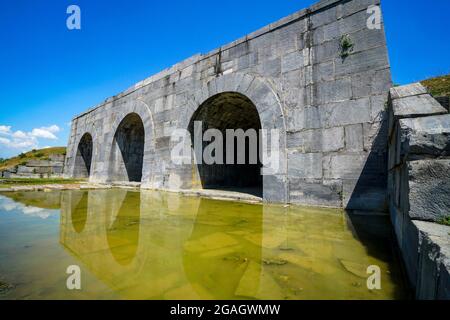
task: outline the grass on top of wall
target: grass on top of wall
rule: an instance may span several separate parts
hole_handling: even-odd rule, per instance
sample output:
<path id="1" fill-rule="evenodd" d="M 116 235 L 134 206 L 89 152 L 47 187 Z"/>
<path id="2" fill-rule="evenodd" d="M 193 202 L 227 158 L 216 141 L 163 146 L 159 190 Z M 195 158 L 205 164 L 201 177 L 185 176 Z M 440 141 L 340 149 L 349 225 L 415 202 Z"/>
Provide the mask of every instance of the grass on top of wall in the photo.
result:
<path id="1" fill-rule="evenodd" d="M 53 147 L 51 148 L 39 149 L 30 151 L 26 153 L 22 153 L 17 156 L 13 157 L 9 159 L 0 159 L 0 171 L 7 169 L 12 168 L 19 165 L 25 165 L 28 161 L 33 160 L 48 160 L 51 155 L 66 155 L 66 147 Z"/>
<path id="2" fill-rule="evenodd" d="M 431 94 L 436 97 L 445 96 L 450 96 L 450 74 L 447 75 L 431 78 L 420 82 L 426 87 L 427 87 Z"/>

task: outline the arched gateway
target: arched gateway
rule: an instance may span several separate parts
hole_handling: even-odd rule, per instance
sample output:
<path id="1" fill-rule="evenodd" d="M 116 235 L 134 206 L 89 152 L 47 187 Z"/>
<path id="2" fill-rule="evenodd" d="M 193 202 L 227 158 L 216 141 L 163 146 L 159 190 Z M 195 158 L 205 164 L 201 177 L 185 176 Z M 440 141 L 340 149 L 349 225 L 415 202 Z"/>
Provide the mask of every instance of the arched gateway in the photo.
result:
<path id="1" fill-rule="evenodd" d="M 380 211 L 385 211 L 387 178 L 386 147 L 387 138 L 385 105 L 391 84 L 391 78 L 384 33 L 384 29 L 367 29 L 366 2 L 358 0 L 331 0 L 320 2 L 209 53 L 196 55 L 140 82 L 74 119 L 67 152 L 65 175 L 70 177 L 83 175 L 93 182 L 105 183 L 118 182 L 135 182 L 146 188 L 178 191 L 211 188 L 238 190 L 251 189 L 268 202 L 292 203 Z M 270 158 L 269 164 L 258 157 L 259 161 L 242 165 L 192 162 L 174 163 L 171 153 L 178 142 L 173 139 L 174 132 L 181 131 L 192 136 L 196 121 L 203 121 L 202 133 L 208 129 L 216 129 L 221 132 L 227 129 L 261 129 L 266 136 L 252 144 L 245 142 L 244 151 L 247 160 L 254 144 Z M 81 137 L 89 131 L 92 135 L 92 148 L 79 147 Z M 340 44 L 344 38 L 354 45 L 355 51 L 343 53 Z M 91 168 L 85 163 L 89 157 L 90 148 L 92 152 Z M 86 137 L 81 146 L 91 145 Z M 202 151 L 210 144 L 201 142 Z M 231 152 L 224 149 L 224 157 Z"/>
<path id="2" fill-rule="evenodd" d="M 91 133 L 85 133 L 80 140 L 77 148 L 74 167 L 73 176 L 76 178 L 89 178 L 91 172 L 91 168 L 93 148 L 93 139 Z"/>

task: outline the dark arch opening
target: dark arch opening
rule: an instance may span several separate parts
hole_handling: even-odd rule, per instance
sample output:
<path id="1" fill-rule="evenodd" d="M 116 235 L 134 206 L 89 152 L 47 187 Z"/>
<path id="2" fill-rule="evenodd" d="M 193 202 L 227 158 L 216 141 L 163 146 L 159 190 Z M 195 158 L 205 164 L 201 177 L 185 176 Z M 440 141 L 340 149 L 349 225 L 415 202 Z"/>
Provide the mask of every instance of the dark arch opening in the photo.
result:
<path id="1" fill-rule="evenodd" d="M 114 137 L 112 149 L 112 166 L 111 179 L 114 181 L 118 181 L 141 182 L 142 176 L 144 150 L 145 138 L 145 132 L 143 123 L 139 115 L 135 113 L 131 113 L 124 118 L 118 127 Z"/>
<path id="2" fill-rule="evenodd" d="M 249 98 L 239 93 L 231 92 L 226 92 L 214 96 L 205 101 L 195 112 L 190 121 L 188 129 L 191 135 L 192 146 L 195 147 L 195 122 L 202 121 L 202 135 L 209 129 L 217 129 L 222 133 L 223 141 L 223 164 L 197 164 L 197 168 L 202 188 L 207 189 L 218 189 L 245 192 L 257 195 L 262 196 L 263 183 L 261 173 L 261 169 L 262 165 L 259 158 L 259 132 L 261 128 L 260 118 L 256 107 Z M 238 157 L 242 155 L 244 148 L 239 152 L 238 149 L 239 143 L 235 136 L 227 138 L 226 129 L 241 129 L 245 132 L 252 128 L 256 134 L 256 139 L 245 135 L 245 163 L 239 164 Z M 228 151 L 233 162 L 231 165 L 227 159 L 227 146 L 233 145 L 229 138 L 234 139 L 234 156 Z M 202 151 L 212 142 L 202 142 Z"/>
<path id="3" fill-rule="evenodd" d="M 93 141 L 92 137 L 89 133 L 85 133 L 81 139 L 78 145 L 75 162 L 74 175 L 77 178 L 89 178 L 91 171 L 91 167 L 93 147 Z"/>

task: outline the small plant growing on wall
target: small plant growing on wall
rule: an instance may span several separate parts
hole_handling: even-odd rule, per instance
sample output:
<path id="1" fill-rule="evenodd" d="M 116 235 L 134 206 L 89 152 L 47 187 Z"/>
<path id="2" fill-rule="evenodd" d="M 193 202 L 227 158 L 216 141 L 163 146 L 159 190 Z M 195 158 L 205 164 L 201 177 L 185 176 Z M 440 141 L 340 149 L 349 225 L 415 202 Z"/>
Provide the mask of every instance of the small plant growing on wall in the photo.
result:
<path id="1" fill-rule="evenodd" d="M 349 56 L 353 51 L 354 47 L 353 41 L 351 39 L 349 35 L 343 35 L 340 40 L 340 51 L 341 49 L 340 55 L 343 60 Z"/>
<path id="2" fill-rule="evenodd" d="M 445 225 L 450 226 L 450 215 L 449 215 L 445 217 L 441 219 L 440 219 L 439 223 Z"/>

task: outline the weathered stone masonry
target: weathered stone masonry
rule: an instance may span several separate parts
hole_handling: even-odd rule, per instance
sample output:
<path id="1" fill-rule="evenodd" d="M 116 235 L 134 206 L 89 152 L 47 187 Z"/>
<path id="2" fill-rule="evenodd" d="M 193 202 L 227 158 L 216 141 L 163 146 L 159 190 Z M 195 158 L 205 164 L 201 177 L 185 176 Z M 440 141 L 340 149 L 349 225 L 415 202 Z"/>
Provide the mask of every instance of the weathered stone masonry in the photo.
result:
<path id="1" fill-rule="evenodd" d="M 418 299 L 450 299 L 450 227 L 436 223 L 450 216 L 450 115 L 447 110 L 431 97 L 420 83 L 391 88 L 389 103 L 389 133 L 388 194 L 391 219 L 405 265 L 408 277 Z"/>
<path id="2" fill-rule="evenodd" d="M 187 129 L 194 113 L 208 99 L 231 93 L 241 95 L 251 101 L 259 114 L 261 129 L 279 129 L 281 153 L 280 163 L 281 173 L 263 177 L 263 197 L 265 201 L 332 206 L 381 211 L 386 210 L 386 151 L 387 132 L 385 107 L 391 79 L 383 28 L 371 30 L 367 28 L 368 5 L 379 5 L 379 0 L 325 0 L 274 23 L 207 54 L 194 56 L 141 82 L 74 119 L 69 140 L 65 171 L 66 176 L 78 176 L 80 160 L 90 157 L 80 156 L 78 145 L 87 132 L 92 138 L 92 158 L 89 170 L 91 182 L 107 182 L 126 179 L 131 169 L 123 159 L 127 153 L 131 158 L 142 155 L 142 187 L 175 190 L 200 188 L 198 168 L 192 165 L 176 166 L 171 162 L 170 153 L 173 144 L 169 139 L 175 128 Z M 133 146 L 126 150 L 121 149 L 117 132 L 125 128 L 132 130 L 127 120 L 130 116 L 141 122 L 144 130 L 134 134 Z M 344 35 L 349 36 L 354 46 L 349 56 L 342 59 L 340 44 Z M 219 106 L 226 110 L 226 103 Z"/>

